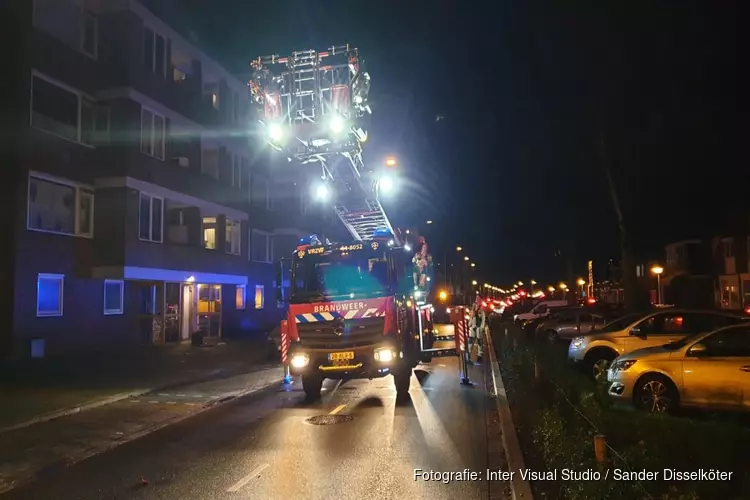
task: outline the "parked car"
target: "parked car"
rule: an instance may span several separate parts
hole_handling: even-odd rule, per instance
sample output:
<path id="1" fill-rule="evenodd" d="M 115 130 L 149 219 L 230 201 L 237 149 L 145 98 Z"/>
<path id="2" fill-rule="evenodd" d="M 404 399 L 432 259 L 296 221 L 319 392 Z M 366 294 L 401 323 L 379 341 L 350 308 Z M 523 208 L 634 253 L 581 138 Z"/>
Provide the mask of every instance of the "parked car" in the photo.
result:
<path id="1" fill-rule="evenodd" d="M 576 308 L 560 313 L 551 314 L 549 318 L 538 325 L 536 331 L 536 336 L 544 339 L 551 343 L 557 342 L 561 340 L 569 341 L 576 337 L 588 334 L 597 328 L 607 324 L 606 318 L 602 315 L 594 313 L 587 309 L 583 308 Z"/>
<path id="2" fill-rule="evenodd" d="M 527 333 L 532 334 L 536 333 L 539 325 L 552 319 L 552 318 L 575 317 L 580 307 L 576 306 L 569 306 L 567 307 L 562 307 L 551 310 L 548 315 L 538 317 L 521 321 L 520 324 L 521 328 Z"/>
<path id="3" fill-rule="evenodd" d="M 567 300 L 550 300 L 540 302 L 533 307 L 530 311 L 517 314 L 514 318 L 515 321 L 521 322 L 549 315 L 552 309 L 567 307 L 570 305 Z"/>
<path id="4" fill-rule="evenodd" d="M 577 364 L 581 365 L 596 378 L 602 377 L 615 358 L 639 349 L 659 346 L 680 340 L 689 335 L 713 331 L 718 328 L 740 323 L 746 318 L 738 314 L 718 311 L 704 311 L 670 308 L 670 309 L 630 314 L 609 323 L 587 335 L 575 337 L 570 344 L 567 357 Z"/>
<path id="5" fill-rule="evenodd" d="M 750 411 L 750 325 L 745 324 L 721 328 L 712 332 L 696 334 L 662 346 L 638 350 L 617 358 L 608 371 L 609 394 L 613 399 L 635 405 L 639 409 L 655 413 L 669 412 L 680 405 L 714 409 Z"/>

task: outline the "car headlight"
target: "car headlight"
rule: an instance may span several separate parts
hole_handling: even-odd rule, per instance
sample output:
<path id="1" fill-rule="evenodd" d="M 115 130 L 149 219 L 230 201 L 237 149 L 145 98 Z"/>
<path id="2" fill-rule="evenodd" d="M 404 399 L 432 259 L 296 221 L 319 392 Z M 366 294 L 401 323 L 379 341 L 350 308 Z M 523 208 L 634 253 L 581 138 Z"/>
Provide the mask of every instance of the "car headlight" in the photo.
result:
<path id="1" fill-rule="evenodd" d="M 518 320 L 519 314 L 518 316 L 517 314 L 513 316 L 513 320 L 516 321 Z"/>
<path id="2" fill-rule="evenodd" d="M 581 347 L 585 344 L 585 338 L 583 337 L 576 337 L 571 341 L 570 346 L 573 349 L 577 349 Z"/>
<path id="3" fill-rule="evenodd" d="M 634 365 L 637 361 L 638 360 L 623 360 L 621 361 L 617 361 L 612 365 L 612 369 L 614 370 L 621 371 L 625 371 L 627 370 Z"/>

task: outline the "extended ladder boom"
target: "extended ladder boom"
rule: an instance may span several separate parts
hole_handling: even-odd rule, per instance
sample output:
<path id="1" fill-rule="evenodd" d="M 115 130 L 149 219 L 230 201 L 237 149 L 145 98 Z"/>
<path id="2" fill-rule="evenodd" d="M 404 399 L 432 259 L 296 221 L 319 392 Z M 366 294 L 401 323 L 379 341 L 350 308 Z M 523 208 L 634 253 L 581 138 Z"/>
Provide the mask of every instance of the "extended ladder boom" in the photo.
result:
<path id="1" fill-rule="evenodd" d="M 318 192 L 334 194 L 333 210 L 356 241 L 372 239 L 374 233 L 388 231 L 397 237 L 379 199 L 379 186 L 378 173 L 365 169 L 362 154 L 362 144 L 368 139 L 363 119 L 371 113 L 368 101 L 370 77 L 359 57 L 358 49 L 343 44 L 320 52 L 313 50 L 294 51 L 290 56 L 271 55 L 255 59 L 251 65 L 254 71 L 253 79 L 249 83 L 252 101 L 262 112 L 261 122 L 266 128 L 267 140 L 272 147 L 286 154 L 288 159 L 302 164 L 315 163 L 320 164 L 322 188 Z M 270 67 L 283 66 L 282 70 L 274 74 Z"/>

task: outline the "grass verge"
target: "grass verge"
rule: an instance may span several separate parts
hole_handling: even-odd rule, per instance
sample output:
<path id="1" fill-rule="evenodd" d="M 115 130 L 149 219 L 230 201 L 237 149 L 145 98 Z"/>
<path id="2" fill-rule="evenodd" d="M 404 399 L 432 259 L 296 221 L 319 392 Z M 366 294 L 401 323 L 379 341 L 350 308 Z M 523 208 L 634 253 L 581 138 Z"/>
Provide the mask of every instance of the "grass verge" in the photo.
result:
<path id="1" fill-rule="evenodd" d="M 739 419 L 723 416 L 713 419 L 689 416 L 657 416 L 612 407 L 604 385 L 598 385 L 567 363 L 565 352 L 560 347 L 528 341 L 519 330 L 503 325 L 494 329 L 493 337 L 506 389 L 528 468 L 540 472 L 557 471 L 557 480 L 532 481 L 535 499 L 644 499 L 677 500 L 718 499 L 728 500 L 749 498 L 750 492 L 750 428 Z M 678 481 L 665 479 L 665 469 L 688 472 L 713 469 L 732 473 L 731 479 L 724 481 Z M 595 458 L 593 441 L 596 434 L 603 434 L 609 446 L 606 465 L 599 465 Z M 658 472 L 656 479 L 639 481 L 621 478 L 624 472 Z M 600 473 L 601 480 L 591 480 L 581 477 L 563 480 L 563 469 L 580 473 Z M 615 478 L 615 470 L 620 470 L 620 479 Z"/>

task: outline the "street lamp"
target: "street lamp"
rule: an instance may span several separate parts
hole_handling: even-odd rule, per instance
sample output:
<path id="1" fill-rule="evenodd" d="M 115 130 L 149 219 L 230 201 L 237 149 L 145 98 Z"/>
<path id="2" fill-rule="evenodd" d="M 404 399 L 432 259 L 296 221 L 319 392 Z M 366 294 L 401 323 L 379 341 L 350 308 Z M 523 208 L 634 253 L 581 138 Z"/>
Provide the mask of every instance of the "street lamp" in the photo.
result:
<path id="1" fill-rule="evenodd" d="M 478 282 L 476 280 L 472 280 L 472 284 L 473 286 L 477 286 Z"/>
<path id="2" fill-rule="evenodd" d="M 548 290 L 550 293 L 554 293 L 555 289 L 555 287 L 554 286 L 550 286 L 549 285 Z"/>
<path id="3" fill-rule="evenodd" d="M 659 266 L 660 265 L 656 265 L 651 268 L 651 272 L 656 275 L 657 279 L 657 299 L 659 304 L 663 303 L 662 302 L 662 294 L 661 289 L 660 276 L 664 271 L 663 267 Z"/>
<path id="4" fill-rule="evenodd" d="M 441 290 L 439 293 L 439 299 L 444 302 L 445 301 L 447 300 L 448 295 L 446 291 L 445 290 Z"/>
<path id="5" fill-rule="evenodd" d="M 476 264 L 472 262 L 470 265 L 472 268 L 476 267 Z"/>
<path id="6" fill-rule="evenodd" d="M 432 220 L 428 220 L 427 219 L 426 224 L 428 224 L 428 225 L 433 223 L 433 222 Z"/>
<path id="7" fill-rule="evenodd" d="M 465 256 L 464 259 L 464 261 L 468 261 L 471 259 L 467 256 Z"/>
<path id="8" fill-rule="evenodd" d="M 461 252 L 463 250 L 461 246 L 457 246 L 456 249 L 457 252 Z"/>
<path id="9" fill-rule="evenodd" d="M 388 167 L 394 167 L 397 165 L 397 161 L 395 157 L 387 157 L 385 161 L 385 165 Z"/>

